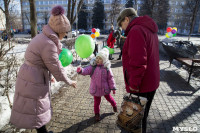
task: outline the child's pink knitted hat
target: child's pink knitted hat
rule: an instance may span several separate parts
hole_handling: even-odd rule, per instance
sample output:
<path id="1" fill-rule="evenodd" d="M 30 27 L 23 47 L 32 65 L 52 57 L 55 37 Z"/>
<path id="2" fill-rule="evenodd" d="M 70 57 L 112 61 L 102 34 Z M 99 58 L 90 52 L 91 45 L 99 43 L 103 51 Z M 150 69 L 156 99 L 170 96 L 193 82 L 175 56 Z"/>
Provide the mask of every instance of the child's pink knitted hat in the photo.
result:
<path id="1" fill-rule="evenodd" d="M 62 6 L 58 5 L 59 6 L 55 6 L 51 11 L 51 16 L 50 16 L 48 24 L 54 32 L 59 33 L 65 33 L 70 31 L 71 29 L 70 23 L 68 19 L 64 14 L 64 8 Z"/>

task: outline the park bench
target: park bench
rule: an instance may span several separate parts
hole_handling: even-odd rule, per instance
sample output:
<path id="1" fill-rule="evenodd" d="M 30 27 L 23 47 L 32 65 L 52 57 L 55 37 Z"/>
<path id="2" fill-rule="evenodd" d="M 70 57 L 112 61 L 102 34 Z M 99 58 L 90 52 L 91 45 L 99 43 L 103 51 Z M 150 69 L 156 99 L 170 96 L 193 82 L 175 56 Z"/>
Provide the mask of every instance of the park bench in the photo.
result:
<path id="1" fill-rule="evenodd" d="M 173 58 L 182 64 L 183 65 L 184 65 L 189 68 L 189 72 L 188 83 L 190 82 L 191 75 L 194 69 L 200 69 L 200 59 L 185 58 Z"/>
<path id="2" fill-rule="evenodd" d="M 169 67 L 170 67 L 172 62 L 174 59 L 179 62 L 183 65 L 184 65 L 189 68 L 189 72 L 188 83 L 190 82 L 191 75 L 194 69 L 200 69 L 200 59 L 194 59 L 194 56 L 197 52 L 196 48 L 193 45 L 189 44 L 188 48 L 190 48 L 190 50 L 184 49 L 186 50 L 181 50 L 181 47 L 180 46 L 176 46 L 171 44 L 171 45 L 166 44 L 165 42 L 161 42 L 164 49 L 168 55 L 169 56 L 169 60 L 170 64 Z"/>

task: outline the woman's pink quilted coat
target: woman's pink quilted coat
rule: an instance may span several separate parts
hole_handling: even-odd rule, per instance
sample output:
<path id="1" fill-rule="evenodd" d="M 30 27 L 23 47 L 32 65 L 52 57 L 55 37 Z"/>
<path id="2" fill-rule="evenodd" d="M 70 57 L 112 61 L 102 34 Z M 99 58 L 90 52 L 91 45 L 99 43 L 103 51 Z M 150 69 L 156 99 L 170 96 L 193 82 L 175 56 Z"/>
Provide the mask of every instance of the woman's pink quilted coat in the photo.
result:
<path id="1" fill-rule="evenodd" d="M 20 68 L 17 78 L 16 82 L 15 91 L 14 101 L 11 115 L 10 122 L 19 128 L 24 128 L 28 129 L 39 128 L 49 122 L 51 118 L 52 112 L 50 98 L 50 72 L 54 76 L 57 81 L 63 81 L 68 84 L 71 84 L 72 81 L 66 76 L 64 69 L 60 63 L 58 55 L 61 51 L 61 44 L 56 33 L 46 24 L 43 29 L 43 33 L 40 34 L 33 38 L 29 45 L 28 45 L 27 49 L 25 53 L 25 60 L 24 64 Z"/>

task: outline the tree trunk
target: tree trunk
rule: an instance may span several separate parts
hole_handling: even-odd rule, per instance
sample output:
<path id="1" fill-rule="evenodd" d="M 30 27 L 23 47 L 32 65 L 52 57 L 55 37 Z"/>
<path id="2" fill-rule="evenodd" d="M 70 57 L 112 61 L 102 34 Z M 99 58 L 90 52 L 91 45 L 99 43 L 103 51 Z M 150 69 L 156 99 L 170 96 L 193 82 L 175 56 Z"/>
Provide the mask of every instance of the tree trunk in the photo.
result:
<path id="1" fill-rule="evenodd" d="M 11 47 L 10 44 L 11 32 L 11 28 L 9 18 L 9 8 L 8 10 L 10 1 L 6 0 L 4 0 L 4 5 L 5 11 L 4 11 L 6 19 L 6 33 L 8 38 L 9 44 L 9 49 Z"/>
<path id="2" fill-rule="evenodd" d="M 37 32 L 37 22 L 36 11 L 35 4 L 35 0 L 29 0 L 30 6 L 30 14 L 31 28 L 31 36 L 32 38 L 36 36 Z"/>
<path id="3" fill-rule="evenodd" d="M 155 2 L 154 0 L 151 0 L 152 3 L 151 3 L 150 16 L 151 17 L 153 17 L 153 13 Z"/>
<path id="4" fill-rule="evenodd" d="M 190 40 L 191 34 L 193 31 L 194 26 L 196 18 L 196 17 L 200 3 L 200 0 L 196 0 L 196 2 L 192 16 L 192 20 L 190 30 L 188 37 L 188 42 Z"/>
<path id="5" fill-rule="evenodd" d="M 22 4 L 22 0 L 20 0 L 21 11 L 21 15 L 22 27 L 22 31 L 24 31 L 24 24 L 23 17 L 24 13 L 23 15 Z"/>
<path id="6" fill-rule="evenodd" d="M 76 20 L 76 16 L 78 13 L 80 11 L 83 1 L 84 0 L 80 0 L 78 4 L 75 3 L 77 3 L 77 0 L 68 0 L 68 6 L 67 17 L 69 20 L 71 25 L 73 25 L 74 21 Z M 78 7 L 77 11 L 77 14 L 76 13 L 75 8 L 77 4 L 77 9 Z"/>
<path id="7" fill-rule="evenodd" d="M 76 4 L 76 0 L 72 0 L 72 5 L 71 12 L 71 16 L 70 19 L 71 17 L 70 22 L 71 26 L 73 23 L 73 18 Z M 76 16 L 76 11 L 75 14 Z"/>

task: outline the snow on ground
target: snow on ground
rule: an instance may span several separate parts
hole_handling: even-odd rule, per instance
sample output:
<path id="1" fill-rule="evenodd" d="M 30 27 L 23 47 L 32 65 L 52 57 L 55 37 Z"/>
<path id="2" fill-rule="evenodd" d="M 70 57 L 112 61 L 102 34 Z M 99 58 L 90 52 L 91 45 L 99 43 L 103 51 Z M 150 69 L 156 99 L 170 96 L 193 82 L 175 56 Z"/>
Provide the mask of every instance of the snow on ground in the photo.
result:
<path id="1" fill-rule="evenodd" d="M 21 61 L 20 64 L 22 64 L 23 63 L 24 53 L 31 39 L 30 40 L 29 36 L 18 35 L 18 38 L 14 39 L 15 43 L 14 42 L 15 47 L 14 47 L 13 51 L 9 51 L 8 55 L 9 54 L 13 53 L 13 52 L 17 54 L 17 58 Z M 0 91 L 0 129 L 8 123 L 10 118 L 11 110 L 6 96 L 1 96 L 3 92 L 1 88 Z M 77 58 L 77 56 L 73 56 L 76 58 L 74 60 L 75 64 L 71 64 L 65 68 L 67 74 L 69 78 L 75 77 L 75 81 L 76 79 L 76 65 L 77 67 L 80 63 L 80 58 Z M 51 84 L 51 90 L 52 94 L 56 93 L 65 83 L 63 82 L 56 82 Z M 191 37 L 191 41 L 197 46 L 200 46 L 200 38 L 198 37 Z M 13 101 L 14 91 L 14 86 L 13 86 L 9 93 L 9 94 L 11 101 Z M 174 37 L 170 39 L 172 40 L 187 40 L 187 37 Z M 164 36 L 159 36 L 159 40 L 162 41 L 165 39 L 166 41 L 166 37 Z M 87 62 L 87 59 L 85 59 L 81 61 L 83 62 Z M 73 49 L 71 50 L 74 55 L 75 51 L 75 50 Z M 98 45 L 100 49 L 102 46 L 102 45 Z M 102 44 L 103 43 L 99 41 L 98 43 Z M 89 58 L 91 58 L 95 55 L 93 55 Z M 168 39 L 169 42 L 171 40 L 169 39 Z M 15 84 L 14 81 L 13 84 Z M 184 73 L 183 71 L 182 73 Z"/>

